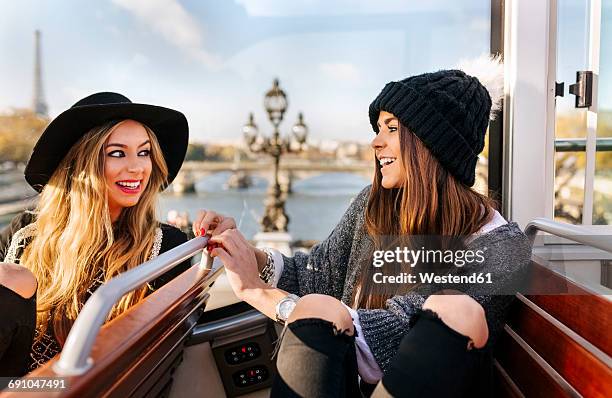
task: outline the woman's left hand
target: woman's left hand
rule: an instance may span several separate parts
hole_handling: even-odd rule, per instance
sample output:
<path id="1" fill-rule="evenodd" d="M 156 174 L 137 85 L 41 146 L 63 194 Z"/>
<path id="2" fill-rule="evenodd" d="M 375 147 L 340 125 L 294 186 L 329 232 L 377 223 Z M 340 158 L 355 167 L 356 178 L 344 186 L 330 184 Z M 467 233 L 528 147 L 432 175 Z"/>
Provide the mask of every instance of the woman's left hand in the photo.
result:
<path id="1" fill-rule="evenodd" d="M 214 236 L 222 233 L 223 231 L 236 228 L 236 223 L 233 217 L 226 216 L 211 210 L 202 210 L 204 209 L 198 211 L 198 213 L 192 225 L 194 236 L 198 237 L 202 235 L 207 234 Z"/>
<path id="2" fill-rule="evenodd" d="M 210 242 L 221 245 L 213 248 L 210 254 L 213 257 L 219 257 L 224 264 L 228 280 L 234 292 L 239 299 L 245 300 L 245 295 L 249 289 L 253 289 L 261 287 L 265 285 L 263 281 L 259 278 L 258 266 L 254 249 L 242 234 L 237 229 L 228 229 L 218 235 L 211 237 Z"/>

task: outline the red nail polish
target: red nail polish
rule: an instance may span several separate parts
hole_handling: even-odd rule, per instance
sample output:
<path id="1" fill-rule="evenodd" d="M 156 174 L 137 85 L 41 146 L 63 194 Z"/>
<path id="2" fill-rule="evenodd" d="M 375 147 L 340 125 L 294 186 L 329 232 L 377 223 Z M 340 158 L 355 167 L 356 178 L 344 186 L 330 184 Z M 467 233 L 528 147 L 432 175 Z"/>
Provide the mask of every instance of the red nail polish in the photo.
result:
<path id="1" fill-rule="evenodd" d="M 222 247 L 223 246 L 219 243 L 215 242 L 210 242 L 207 247 L 207 249 L 209 252 L 215 249 L 216 248 Z"/>
<path id="2" fill-rule="evenodd" d="M 204 228 L 201 228 L 200 231 L 200 236 L 204 236 L 206 232 Z"/>

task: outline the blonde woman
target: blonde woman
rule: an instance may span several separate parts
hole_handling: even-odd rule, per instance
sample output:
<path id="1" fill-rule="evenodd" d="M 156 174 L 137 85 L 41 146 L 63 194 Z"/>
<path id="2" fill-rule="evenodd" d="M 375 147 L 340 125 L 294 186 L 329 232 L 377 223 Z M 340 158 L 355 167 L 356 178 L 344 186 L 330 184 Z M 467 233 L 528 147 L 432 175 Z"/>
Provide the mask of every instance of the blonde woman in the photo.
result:
<path id="1" fill-rule="evenodd" d="M 11 304 L 3 307 L 0 322 L 0 374 L 5 375 L 20 375 L 43 364 L 59 352 L 73 323 L 86 300 L 104 282 L 186 241 L 186 235 L 174 227 L 158 222 L 155 215 L 158 194 L 174 179 L 183 161 L 188 142 L 188 125 L 183 113 L 158 106 L 132 103 L 128 98 L 116 93 L 97 93 L 82 99 L 51 122 L 38 141 L 25 171 L 26 181 L 40 193 L 36 210 L 18 215 L 0 235 L 0 288 L 1 302 Z M 113 307 L 109 319 L 113 319 L 190 266 L 187 261 L 150 283 L 126 295 Z"/>

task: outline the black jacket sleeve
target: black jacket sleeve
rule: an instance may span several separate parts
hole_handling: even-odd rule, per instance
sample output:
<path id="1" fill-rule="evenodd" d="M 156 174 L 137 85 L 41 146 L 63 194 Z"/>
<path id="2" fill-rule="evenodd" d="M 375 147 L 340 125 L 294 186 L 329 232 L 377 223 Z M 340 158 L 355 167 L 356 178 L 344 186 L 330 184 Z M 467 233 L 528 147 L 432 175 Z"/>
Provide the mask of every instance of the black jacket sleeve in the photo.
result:
<path id="1" fill-rule="evenodd" d="M 177 228 L 167 224 L 161 224 L 160 227 L 161 227 L 163 236 L 161 245 L 160 254 L 172 249 L 173 248 L 187 242 L 187 238 L 186 234 Z M 191 259 L 187 259 L 150 283 L 154 291 L 158 289 L 188 269 L 191 265 Z"/>
<path id="2" fill-rule="evenodd" d="M 0 233 L 0 262 L 4 260 L 7 251 L 12 239 L 13 235 L 20 229 L 33 222 L 35 218 L 34 214 L 28 211 L 24 211 L 13 218 L 9 225 L 4 228 Z"/>

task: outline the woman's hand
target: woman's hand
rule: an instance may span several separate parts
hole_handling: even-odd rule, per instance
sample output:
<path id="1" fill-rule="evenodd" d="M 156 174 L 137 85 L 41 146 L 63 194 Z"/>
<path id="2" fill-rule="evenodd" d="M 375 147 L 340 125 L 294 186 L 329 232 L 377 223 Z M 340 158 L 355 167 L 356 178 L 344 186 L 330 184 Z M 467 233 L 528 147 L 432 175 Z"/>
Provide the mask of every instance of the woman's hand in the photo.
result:
<path id="1" fill-rule="evenodd" d="M 227 230 L 236 228 L 236 221 L 231 217 L 222 215 L 213 211 L 208 210 L 200 210 L 192 226 L 195 237 L 201 236 L 207 233 L 212 236 L 218 235 Z"/>
<path id="2" fill-rule="evenodd" d="M 192 226 L 194 234 L 196 237 L 208 234 L 211 236 L 216 236 L 222 234 L 224 231 L 237 228 L 234 218 L 222 215 L 213 211 L 200 210 Z M 253 247 L 257 259 L 258 273 L 265 265 L 267 256 L 263 251 Z M 214 242 L 212 239 L 209 243 L 208 253 L 211 253 L 214 248 Z"/>
<path id="3" fill-rule="evenodd" d="M 227 277 L 235 295 L 272 319 L 276 321 L 276 304 L 289 293 L 267 285 L 260 279 L 256 257 L 257 252 L 263 253 L 252 246 L 237 229 L 229 229 L 211 238 L 211 243 L 216 246 L 211 251 L 211 255 L 219 257 L 224 264 Z"/>
<path id="4" fill-rule="evenodd" d="M 248 301 L 247 295 L 249 290 L 254 290 L 258 288 L 266 287 L 265 283 L 260 279 L 255 249 L 237 229 L 228 229 L 218 235 L 214 235 L 210 240 L 212 244 L 211 256 L 220 258 L 224 265 L 229 282 L 236 296 L 242 300 Z"/>

